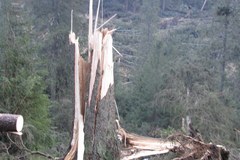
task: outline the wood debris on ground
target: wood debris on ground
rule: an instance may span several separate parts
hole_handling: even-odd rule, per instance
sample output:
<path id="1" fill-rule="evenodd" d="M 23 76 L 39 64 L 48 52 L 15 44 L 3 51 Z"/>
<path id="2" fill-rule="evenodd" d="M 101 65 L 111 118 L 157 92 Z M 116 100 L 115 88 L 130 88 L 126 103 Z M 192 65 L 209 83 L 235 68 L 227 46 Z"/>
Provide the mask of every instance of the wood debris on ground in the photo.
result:
<path id="1" fill-rule="evenodd" d="M 120 126 L 117 120 L 117 124 L 118 128 L 117 131 L 119 140 L 122 142 L 121 156 L 121 160 L 128 160 L 157 155 L 167 154 L 171 152 L 176 153 L 177 157 L 173 159 L 176 160 L 211 160 L 209 159 L 216 160 L 229 160 L 229 151 L 223 146 L 210 143 L 203 142 L 203 141 L 181 133 L 176 134 L 172 135 L 165 139 L 157 138 L 153 138 L 142 136 L 132 133 L 126 131 Z"/>

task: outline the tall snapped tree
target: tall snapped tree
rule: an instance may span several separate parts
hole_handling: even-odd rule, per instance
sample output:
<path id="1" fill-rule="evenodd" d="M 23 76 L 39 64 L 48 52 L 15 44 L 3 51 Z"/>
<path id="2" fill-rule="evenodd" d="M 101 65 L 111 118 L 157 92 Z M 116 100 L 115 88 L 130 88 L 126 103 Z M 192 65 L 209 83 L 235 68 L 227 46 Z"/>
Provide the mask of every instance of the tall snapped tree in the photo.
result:
<path id="1" fill-rule="evenodd" d="M 64 159 L 67 160 L 73 159 L 77 155 L 77 160 L 87 159 L 91 160 L 106 159 L 119 159 L 119 153 L 116 133 L 115 116 L 115 111 L 116 107 L 114 95 L 113 61 L 112 48 L 112 33 L 116 30 L 112 30 L 97 28 L 97 19 L 93 31 L 92 12 L 92 1 L 90 1 L 89 18 L 89 52 L 88 61 L 85 60 L 80 56 L 78 38 L 72 30 L 72 25 L 73 21 L 71 19 L 71 30 L 69 36 L 70 43 L 74 44 L 75 48 L 75 110 L 73 132 L 70 150 L 69 150 Z"/>

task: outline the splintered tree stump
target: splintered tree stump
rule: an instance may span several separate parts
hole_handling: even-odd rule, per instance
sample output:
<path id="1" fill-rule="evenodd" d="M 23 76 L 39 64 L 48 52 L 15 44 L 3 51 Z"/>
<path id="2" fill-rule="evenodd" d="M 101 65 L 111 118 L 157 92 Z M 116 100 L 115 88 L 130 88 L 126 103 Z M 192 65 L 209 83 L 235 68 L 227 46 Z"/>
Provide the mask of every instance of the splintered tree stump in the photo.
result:
<path id="1" fill-rule="evenodd" d="M 23 127 L 24 121 L 22 116 L 21 115 L 5 114 L 0 114 L 0 132 L 21 132 Z"/>
<path id="2" fill-rule="evenodd" d="M 116 110 L 114 94 L 113 70 L 112 41 L 112 31 L 106 29 L 102 31 L 96 31 L 92 39 L 93 41 L 93 51 L 91 65 L 91 73 L 89 86 L 88 107 L 86 107 L 85 119 L 85 123 L 84 127 L 85 133 L 85 152 L 84 159 L 89 160 L 119 159 L 119 154 L 116 130 L 115 121 Z"/>

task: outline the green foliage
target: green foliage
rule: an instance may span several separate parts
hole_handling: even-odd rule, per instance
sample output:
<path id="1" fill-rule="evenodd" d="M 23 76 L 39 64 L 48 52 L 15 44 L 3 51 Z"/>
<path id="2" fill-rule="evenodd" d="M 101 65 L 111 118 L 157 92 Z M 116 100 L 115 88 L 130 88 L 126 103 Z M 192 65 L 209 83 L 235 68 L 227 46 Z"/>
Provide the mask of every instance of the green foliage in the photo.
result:
<path id="1" fill-rule="evenodd" d="M 25 126 L 23 132 L 27 132 L 30 134 L 24 134 L 23 138 L 26 142 L 27 146 L 36 149 L 45 148 L 51 145 L 51 139 L 49 133 L 50 124 L 49 113 L 49 108 L 50 102 L 48 97 L 45 93 L 46 86 L 44 81 L 46 70 L 42 67 L 41 60 L 37 53 L 37 47 L 31 42 L 28 27 L 27 21 L 19 10 L 16 15 L 11 15 L 15 10 L 9 6 L 5 2 L 4 7 L 6 6 L 4 14 L 10 16 L 2 22 L 3 29 L 6 25 L 10 28 L 5 27 L 5 33 L 1 38 L 0 44 L 1 48 L 0 81 L 0 108 L 1 112 L 17 114 L 23 115 L 26 124 L 28 124 L 35 127 L 29 128 L 27 127 L 28 125 Z M 33 135 L 34 141 L 30 141 L 31 137 L 27 135 Z M 18 21 L 22 18 L 25 20 L 19 24 Z"/>
<path id="2" fill-rule="evenodd" d="M 141 40 L 139 49 L 141 54 L 141 56 L 147 55 L 147 53 L 151 53 L 154 46 L 153 46 L 156 39 L 155 34 L 156 33 L 159 10 L 159 8 L 157 4 L 157 0 L 147 1 L 148 0 L 143 0 L 143 3 L 141 9 L 141 16 L 140 14 L 141 20 L 139 25 L 140 27 Z"/>
<path id="3" fill-rule="evenodd" d="M 27 41 L 25 44 L 23 38 L 19 38 L 19 43 L 17 39 L 13 46 L 9 46 L 8 47 L 6 43 L 4 47 L 4 52 L 3 63 L 1 63 L 2 72 L 1 73 L 1 88 L 0 92 L 1 102 L 0 104 L 1 108 L 4 108 L 4 112 L 14 113 L 18 114 L 22 114 L 26 122 L 33 124 L 38 130 L 39 138 L 39 142 L 43 138 L 42 133 L 46 133 L 49 128 L 50 121 L 48 117 L 48 107 L 50 104 L 48 97 L 44 92 L 45 87 L 44 84 L 42 72 L 35 67 L 38 62 L 37 56 L 33 55 L 34 51 L 28 47 Z M 44 142 L 39 143 L 37 138 L 35 143 L 40 144 Z"/>
<path id="4" fill-rule="evenodd" d="M 55 126 L 58 131 L 66 132 L 70 133 L 70 132 L 72 129 L 73 112 L 74 105 L 70 99 L 64 98 L 62 99 L 60 99 L 59 102 L 57 102 L 53 103 L 51 108 L 50 111 L 50 112 L 52 116 L 52 122 L 54 126 Z M 58 111 L 61 110 L 61 112 Z M 66 114 L 67 113 L 69 114 Z"/>
<path id="5" fill-rule="evenodd" d="M 154 32 L 154 41 L 149 45 L 148 41 L 139 45 L 148 47 L 147 51 L 139 50 L 139 52 L 145 53 L 144 58 L 138 58 L 141 60 L 139 65 L 132 85 L 123 86 L 121 90 L 116 92 L 117 101 L 120 109 L 120 114 L 123 116 L 124 124 L 128 130 L 136 131 L 142 134 L 150 135 L 157 132 L 166 129 L 170 126 L 175 130 L 180 130 L 182 118 L 187 115 L 191 116 L 194 126 L 198 128 L 204 139 L 229 146 L 238 146 L 240 141 L 236 141 L 237 138 L 233 129 L 240 127 L 237 123 L 239 114 L 239 96 L 235 97 L 239 92 L 238 82 L 239 66 L 238 50 L 237 43 L 240 39 L 234 36 L 239 30 L 235 28 L 239 25 L 234 22 L 236 16 L 230 16 L 239 13 L 235 10 L 232 10 L 231 14 L 228 18 L 229 26 L 233 31 L 228 30 L 227 46 L 226 64 L 233 69 L 226 68 L 226 78 L 224 84 L 224 91 L 219 93 L 221 70 L 219 70 L 221 63 L 221 56 L 223 40 L 220 31 L 224 29 L 224 22 L 219 17 L 215 17 L 211 23 L 192 20 L 189 22 L 172 29 L 160 30 L 158 33 Z M 216 16 L 214 10 L 208 13 L 210 13 Z M 146 39 L 146 34 L 140 38 Z"/>

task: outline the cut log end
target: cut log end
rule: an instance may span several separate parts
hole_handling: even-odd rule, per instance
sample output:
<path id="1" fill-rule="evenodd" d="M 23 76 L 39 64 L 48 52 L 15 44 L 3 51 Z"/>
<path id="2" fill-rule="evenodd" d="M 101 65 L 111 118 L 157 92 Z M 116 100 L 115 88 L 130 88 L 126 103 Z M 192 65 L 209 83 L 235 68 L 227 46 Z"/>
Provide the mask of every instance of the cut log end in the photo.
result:
<path id="1" fill-rule="evenodd" d="M 7 114 L 0 114 L 0 131 L 3 132 L 21 132 L 23 128 L 24 121 L 23 116 L 19 115 Z"/>
<path id="2" fill-rule="evenodd" d="M 16 123 L 16 130 L 17 132 L 21 132 L 23 128 L 24 121 L 23 116 L 19 115 L 17 118 Z"/>

